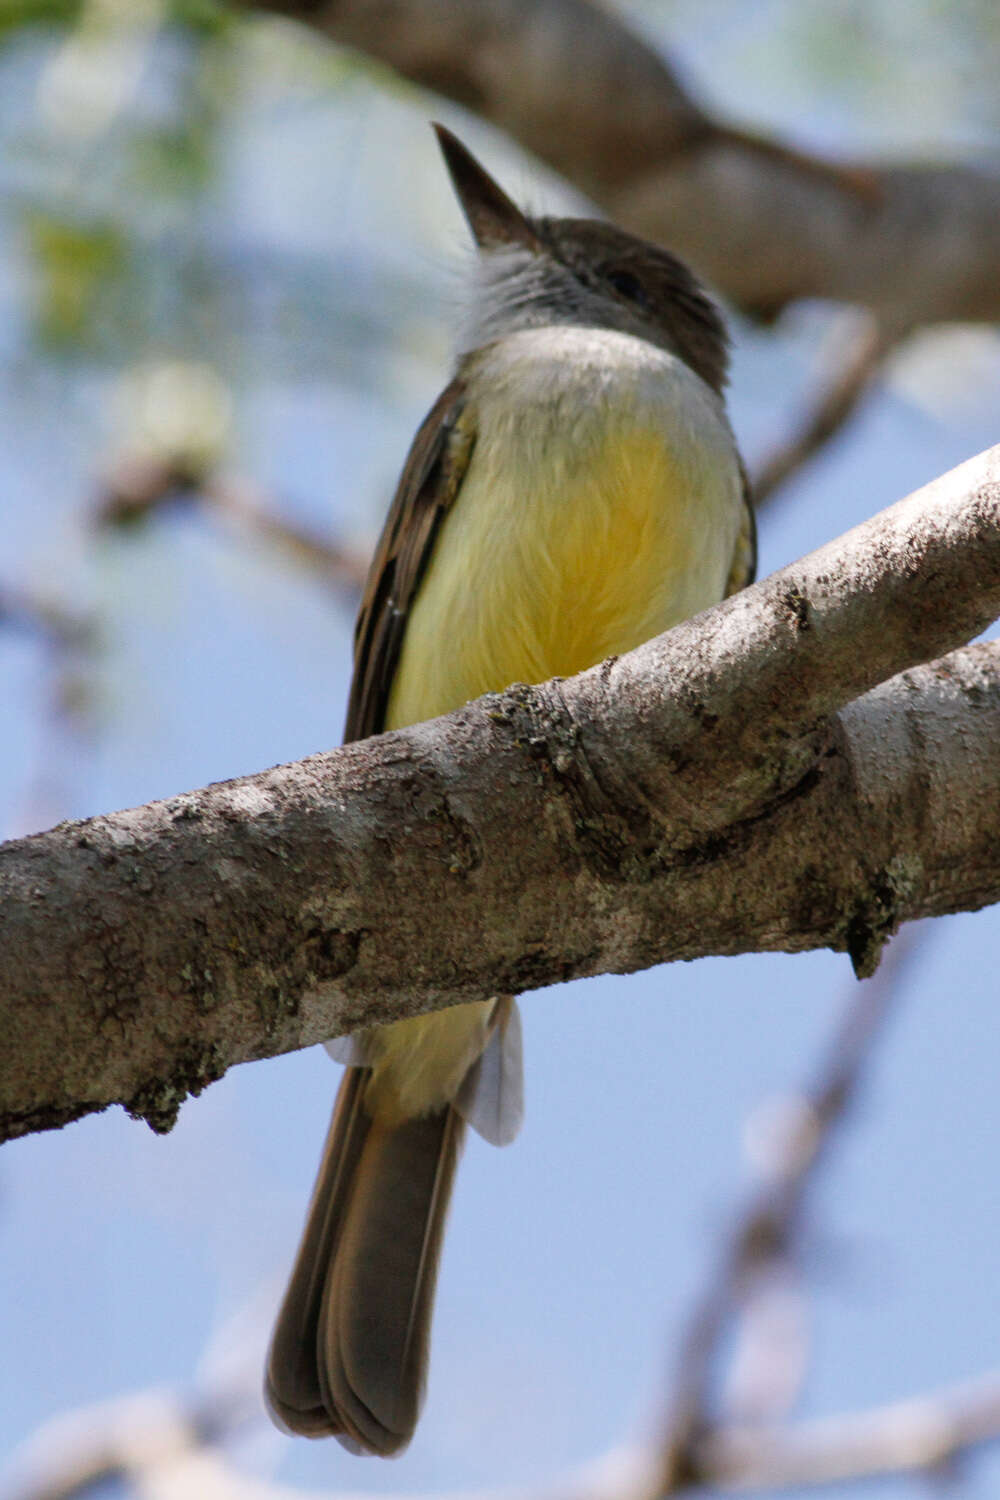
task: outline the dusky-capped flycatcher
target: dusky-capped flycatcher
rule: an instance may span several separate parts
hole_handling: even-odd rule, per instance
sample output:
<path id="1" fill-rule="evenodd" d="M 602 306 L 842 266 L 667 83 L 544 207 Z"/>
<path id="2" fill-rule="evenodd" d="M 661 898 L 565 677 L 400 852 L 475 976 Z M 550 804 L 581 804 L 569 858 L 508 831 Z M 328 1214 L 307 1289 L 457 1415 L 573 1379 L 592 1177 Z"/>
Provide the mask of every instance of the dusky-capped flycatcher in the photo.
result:
<path id="1" fill-rule="evenodd" d="M 436 129 L 451 179 L 478 248 L 475 279 L 455 374 L 416 434 L 371 568 L 357 624 L 346 740 L 429 719 L 511 683 L 571 675 L 657 635 L 753 579 L 754 528 L 744 473 L 723 403 L 728 341 L 720 313 L 689 270 L 669 253 L 600 221 L 525 215 L 454 136 L 440 125 Z M 511 997 L 493 998 L 378 1027 L 332 1045 L 345 1071 L 297 1259 L 272 1339 L 265 1382 L 268 1404 L 281 1426 L 308 1436 L 336 1435 L 353 1451 L 393 1454 L 413 1435 L 422 1398 L 438 1256 L 459 1146 L 467 1122 L 498 1145 L 513 1139 L 521 1119 L 520 1023 Z"/>

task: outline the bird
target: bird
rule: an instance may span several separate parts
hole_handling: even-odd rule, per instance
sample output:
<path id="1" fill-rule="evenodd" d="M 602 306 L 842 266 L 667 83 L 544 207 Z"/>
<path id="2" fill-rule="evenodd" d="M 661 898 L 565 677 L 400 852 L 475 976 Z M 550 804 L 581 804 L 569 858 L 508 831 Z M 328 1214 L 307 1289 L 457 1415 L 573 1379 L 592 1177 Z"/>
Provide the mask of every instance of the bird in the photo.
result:
<path id="1" fill-rule="evenodd" d="M 748 482 L 724 404 L 729 339 L 720 309 L 687 266 L 670 252 L 597 219 L 532 215 L 518 207 L 450 129 L 434 125 L 444 161 L 474 241 L 475 254 L 453 376 L 415 435 L 373 559 L 357 619 L 345 741 L 355 740 L 442 715 L 489 691 L 573 674 L 639 645 L 753 580 L 757 545 Z M 520 1022 L 512 996 L 496 996 L 361 1031 L 328 1046 L 346 1064 L 299 1249 L 269 1348 L 264 1395 L 276 1423 L 295 1435 L 337 1437 L 351 1452 L 393 1456 L 411 1442 L 423 1399 L 439 1251 L 458 1155 L 467 1124 L 498 1145 L 514 1139 L 522 1116 Z"/>

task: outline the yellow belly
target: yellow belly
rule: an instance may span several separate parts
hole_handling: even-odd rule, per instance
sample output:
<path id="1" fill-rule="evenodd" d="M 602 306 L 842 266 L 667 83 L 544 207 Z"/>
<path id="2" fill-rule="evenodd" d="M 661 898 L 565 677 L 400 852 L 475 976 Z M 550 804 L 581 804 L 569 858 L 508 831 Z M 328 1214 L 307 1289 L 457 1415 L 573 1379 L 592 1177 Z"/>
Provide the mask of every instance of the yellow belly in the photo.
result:
<path id="1" fill-rule="evenodd" d="M 495 356 L 481 386 L 497 398 L 477 405 L 477 439 L 461 489 L 444 524 L 410 615 L 385 719 L 388 730 L 433 717 L 516 681 L 538 682 L 579 672 L 613 654 L 624 653 L 723 597 L 738 537 L 742 500 L 738 463 L 729 429 L 700 382 L 670 356 L 622 336 L 565 329 L 556 340 L 543 333 L 513 336 Z M 373 1112 L 395 1119 L 437 1108 L 452 1099 L 484 1043 L 492 1000 L 382 1027 L 373 1040 L 374 1070 L 367 1097 Z M 624 362 L 609 383 L 607 348 Z M 507 400 L 507 378 L 512 378 L 518 401 Z"/>
<path id="2" fill-rule="evenodd" d="M 485 1001 L 467 1003 L 374 1029 L 370 1037 L 368 1059 L 374 1071 L 366 1091 L 366 1103 L 370 1113 L 390 1125 L 439 1109 L 456 1097 L 468 1071 L 483 1051 L 495 1002 L 492 997 Z"/>
<path id="3" fill-rule="evenodd" d="M 722 598 L 735 545 L 738 510 L 717 516 L 691 486 L 685 468 L 666 450 L 661 434 L 641 430 L 607 443 L 602 454 L 557 493 L 543 482 L 531 488 L 532 474 L 519 483 L 480 460 L 478 447 L 453 512 L 446 519 L 410 618 L 387 712 L 386 728 L 395 728 L 444 713 L 488 691 L 499 691 L 514 681 L 541 682 L 555 675 L 570 676 L 614 654 L 622 654 Z"/>

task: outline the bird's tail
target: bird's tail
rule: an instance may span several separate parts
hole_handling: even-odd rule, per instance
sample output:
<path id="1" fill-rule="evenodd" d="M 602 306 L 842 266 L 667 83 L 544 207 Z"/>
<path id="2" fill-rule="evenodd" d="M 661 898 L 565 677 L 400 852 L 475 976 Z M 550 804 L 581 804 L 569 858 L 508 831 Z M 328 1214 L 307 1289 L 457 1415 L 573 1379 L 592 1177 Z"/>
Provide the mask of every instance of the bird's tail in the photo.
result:
<path id="1" fill-rule="evenodd" d="M 371 1118 L 364 1101 L 370 1069 L 354 1066 L 344 1073 L 299 1251 L 276 1325 L 266 1366 L 265 1395 L 273 1416 L 287 1430 L 310 1437 L 335 1435 L 351 1450 L 390 1456 L 404 1448 L 412 1436 L 423 1396 L 430 1324 L 442 1232 L 464 1125 L 453 1106 L 393 1125 Z"/>

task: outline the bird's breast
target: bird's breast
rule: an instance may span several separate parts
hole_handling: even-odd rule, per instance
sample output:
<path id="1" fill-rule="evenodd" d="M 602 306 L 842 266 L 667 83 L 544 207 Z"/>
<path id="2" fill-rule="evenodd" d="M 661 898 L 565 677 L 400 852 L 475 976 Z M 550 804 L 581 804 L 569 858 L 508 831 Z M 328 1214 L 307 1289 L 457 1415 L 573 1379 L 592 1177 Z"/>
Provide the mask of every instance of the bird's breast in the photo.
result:
<path id="1" fill-rule="evenodd" d="M 552 327 L 515 333 L 473 356 L 466 367 L 468 405 L 476 426 L 475 446 L 461 488 L 441 530 L 410 616 L 388 708 L 387 727 L 396 727 L 443 713 L 489 690 L 575 672 L 634 647 L 723 597 L 741 523 L 742 487 L 735 445 L 718 398 L 681 360 L 640 339 L 605 330 Z"/>

